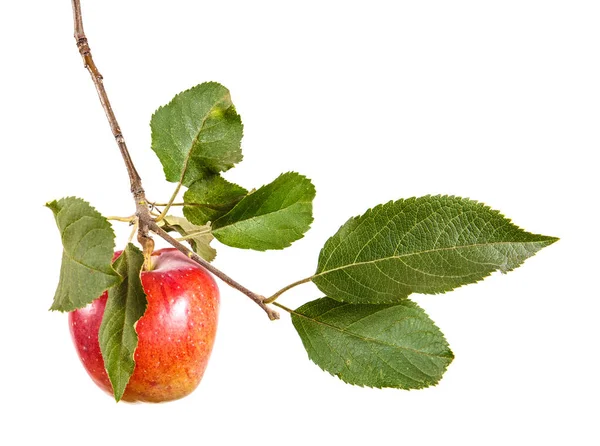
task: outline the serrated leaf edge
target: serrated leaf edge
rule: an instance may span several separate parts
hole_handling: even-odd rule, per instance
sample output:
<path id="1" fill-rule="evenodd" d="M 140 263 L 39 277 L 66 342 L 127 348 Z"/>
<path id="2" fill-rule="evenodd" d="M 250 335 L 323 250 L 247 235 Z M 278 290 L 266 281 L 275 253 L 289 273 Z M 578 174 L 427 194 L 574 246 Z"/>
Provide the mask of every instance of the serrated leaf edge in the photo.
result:
<path id="1" fill-rule="evenodd" d="M 369 341 L 373 341 L 380 344 L 422 355 L 442 359 L 448 360 L 441 369 L 440 377 L 437 378 L 424 372 L 421 372 L 432 378 L 432 383 L 426 383 L 422 386 L 409 387 L 399 386 L 394 387 L 390 386 L 372 386 L 344 379 L 340 373 L 334 373 L 316 362 L 307 349 L 307 354 L 310 360 L 322 370 L 335 377 L 344 383 L 364 388 L 375 388 L 379 389 L 386 388 L 391 388 L 411 391 L 436 386 L 440 381 L 455 357 L 443 333 L 424 310 L 413 301 L 410 301 L 419 309 L 424 312 L 422 314 L 430 320 L 433 327 L 439 331 L 440 335 L 448 350 L 449 356 L 429 354 L 412 349 L 388 344 L 384 343 L 372 338 L 366 338 L 339 328 L 330 324 L 324 323 L 308 317 L 297 312 L 297 310 L 289 310 L 291 316 L 297 316 L 313 322 L 321 324 L 336 330 L 344 334 L 348 334 L 361 340 Z M 356 304 L 344 302 L 345 306 L 352 305 L 369 305 L 367 304 Z M 306 339 L 309 339 L 306 330 L 302 324 Z M 394 302 L 394 305 L 402 305 L 402 301 L 398 302 Z M 410 380 L 418 383 L 418 381 L 407 376 Z M 382 361 L 386 362 L 383 358 L 379 357 Z M 389 366 L 399 373 L 404 374 Z M 304 342 L 302 336 L 300 341 Z M 328 295 L 323 297 L 330 298 Z M 409 301 L 407 298 L 402 300 Z M 406 308 L 414 308 L 409 306 Z M 337 306 L 335 309 L 341 308 Z"/>
<path id="2" fill-rule="evenodd" d="M 108 230 L 112 236 L 113 242 L 113 252 L 115 245 L 115 234 L 112 226 L 108 220 L 92 205 L 87 201 L 79 197 L 73 196 L 67 196 L 62 198 L 53 200 L 45 203 L 45 207 L 49 208 L 53 212 L 56 221 L 58 216 L 66 208 L 58 209 L 57 205 L 59 201 L 74 200 L 82 203 L 87 206 L 101 218 L 107 222 L 106 230 Z M 114 283 L 98 294 L 98 298 L 105 291 L 117 285 L 122 281 L 122 277 L 112 268 L 112 262 L 109 263 L 110 269 L 114 274 L 109 274 L 104 271 L 98 270 L 75 259 L 69 254 L 65 248 L 64 241 L 64 233 L 68 227 L 80 220 L 82 218 L 72 222 L 60 231 L 60 235 L 63 255 L 66 255 L 71 261 L 99 274 L 109 277 L 113 277 L 117 280 Z M 55 296 L 53 303 L 49 309 L 51 311 L 69 312 L 86 306 L 87 304 L 80 306 L 76 305 L 70 297 L 66 300 L 72 305 L 69 307 L 61 307 L 57 306 Z M 85 217 L 93 218 L 90 215 Z"/>
<path id="3" fill-rule="evenodd" d="M 105 220 L 108 225 L 106 229 L 110 232 L 113 238 L 113 249 L 114 251 L 115 242 L 114 244 L 115 234 L 111 224 L 95 207 L 85 200 L 78 197 L 70 196 L 46 203 L 45 206 L 52 210 L 52 211 L 57 217 L 65 208 L 58 210 L 52 206 L 53 203 L 57 203 L 61 200 L 71 199 L 76 200 L 85 204 L 101 218 Z M 95 218 L 90 216 L 84 216 L 65 226 L 60 233 L 61 240 L 63 248 L 63 252 L 68 252 L 64 247 L 64 234 L 67 228 L 81 220 L 83 218 Z M 75 259 L 70 254 L 69 257 L 70 260 L 91 270 L 106 275 L 111 275 L 104 272 L 105 271 L 98 270 Z M 119 276 L 115 271 L 114 276 Z M 99 230 L 98 228 L 93 230 Z"/>
<path id="4" fill-rule="evenodd" d="M 232 214 L 244 199 L 251 196 L 256 190 L 251 191 L 244 197 L 227 213 L 217 219 L 211 224 L 215 238 L 219 239 L 218 234 L 220 229 L 228 227 L 241 222 L 252 221 L 261 217 L 268 215 L 276 214 L 284 211 L 298 204 L 309 204 L 311 207 L 311 213 L 310 220 L 307 224 L 306 230 L 296 239 L 281 246 L 283 248 L 267 248 L 261 249 L 251 248 L 254 250 L 263 252 L 267 250 L 276 249 L 283 249 L 289 247 L 296 241 L 300 240 L 311 227 L 314 221 L 314 217 L 312 213 L 312 203 L 316 194 L 316 188 L 310 179 L 304 175 L 294 171 L 290 171 L 281 174 L 274 180 L 260 187 L 266 187 L 273 183 L 285 175 L 294 174 L 302 180 L 307 180 L 311 190 L 311 199 L 307 200 L 297 201 L 286 207 L 274 211 L 252 216 L 253 217 L 238 220 L 231 224 L 224 226 L 218 227 L 218 221 L 227 217 L 231 212 Z M 217 227 L 214 226 L 216 223 Z"/>
<path id="5" fill-rule="evenodd" d="M 209 86 L 215 86 L 222 87 L 227 93 L 220 97 L 219 101 L 228 100 L 232 109 L 239 115 L 231 99 L 231 95 L 228 88 L 216 81 L 207 81 L 189 88 L 178 93 L 166 104 L 158 107 L 151 116 L 150 125 L 152 134 L 152 123 L 155 116 L 158 113 L 163 109 L 166 108 L 176 101 L 179 97 L 203 85 Z M 167 181 L 183 184 L 184 179 L 187 171 L 193 148 L 200 134 L 204 128 L 205 123 L 214 107 L 213 105 L 209 112 L 204 116 L 199 130 L 194 137 L 190 148 L 185 158 L 184 166 L 178 180 L 169 180 L 168 175 L 163 164 L 163 172 Z M 244 127 L 240 117 L 241 133 L 242 131 L 241 137 L 243 138 Z M 243 154 L 240 150 L 240 158 L 238 163 L 243 160 Z M 151 142 L 151 148 L 155 153 L 158 156 L 153 144 Z"/>
<path id="6" fill-rule="evenodd" d="M 121 339 L 119 343 L 114 345 L 106 355 L 101 351 L 102 357 L 104 362 L 110 357 L 115 348 L 119 347 L 127 350 L 127 355 L 131 360 L 133 364 L 133 367 L 128 379 L 123 385 L 115 386 L 109 373 L 105 365 L 105 368 L 110 382 L 113 389 L 113 394 L 117 403 L 121 400 L 125 392 L 128 383 L 133 375 L 136 366 L 135 353 L 139 345 L 139 335 L 136 328 L 139 321 L 146 311 L 148 303 L 146 293 L 143 287 L 141 276 L 143 268 L 143 262 L 137 275 L 138 276 L 143 294 L 145 298 L 145 306 L 144 313 L 132 324 L 136 339 L 136 346 L 131 352 L 123 341 L 125 336 L 125 329 L 121 330 Z M 108 325 L 123 312 L 125 313 L 124 319 L 126 316 L 126 312 L 127 304 L 121 309 L 121 312 L 112 314 L 112 318 L 108 318 L 106 321 L 106 325 Z M 121 377 L 123 369 L 121 362 L 118 362 L 118 370 L 117 374 L 113 373 L 119 380 L 118 384 L 121 384 Z M 100 343 L 100 334 L 105 324 L 104 316 L 101 323 L 101 329 L 98 334 Z M 115 387 L 123 388 L 118 396 L 115 390 Z M 124 277 L 117 273 L 121 279 L 121 283 L 124 279 Z M 137 252 L 142 253 L 133 245 Z M 109 300 L 111 296 L 109 291 Z M 117 261 L 118 257 L 113 264 Z"/>
<path id="7" fill-rule="evenodd" d="M 376 211 L 385 206 L 428 198 L 440 198 L 459 199 L 460 201 L 467 202 L 480 206 L 484 209 L 504 219 L 517 230 L 544 239 L 528 242 L 498 242 L 479 244 L 465 245 L 428 250 L 387 257 L 370 261 L 359 262 L 316 273 L 311 277 L 311 281 L 318 278 L 323 277 L 330 273 L 355 267 L 360 265 L 371 264 L 392 259 L 397 259 L 420 255 L 431 252 L 446 251 L 457 249 L 465 249 L 480 246 L 489 246 L 518 243 L 523 245 L 528 244 L 542 245 L 540 249 L 550 245 L 560 240 L 558 237 L 546 236 L 541 234 L 531 233 L 519 226 L 499 211 L 490 207 L 482 202 L 465 197 L 453 195 L 444 195 L 440 194 L 434 195 L 428 194 L 423 196 L 415 197 L 403 198 L 382 203 L 368 209 L 363 214 L 349 218 L 338 229 L 331 238 L 336 236 L 342 228 L 354 221 L 364 218 L 363 222 L 367 220 L 367 215 Z M 434 295 L 445 294 L 465 286 L 478 283 L 491 276 L 494 272 L 499 271 L 503 274 L 510 272 L 521 266 L 528 259 L 526 258 L 511 268 L 502 269 L 498 268 L 481 277 L 468 283 L 459 285 L 450 289 L 436 292 L 421 292 L 417 293 L 413 292 L 388 299 L 379 299 L 372 304 L 389 304 L 398 302 L 406 298 L 412 294 L 421 294 Z M 339 244 L 331 252 L 327 261 L 330 259 L 341 244 Z M 349 304 L 369 304 L 372 302 L 349 302 Z M 333 296 L 327 296 L 330 298 L 342 302 L 346 301 Z M 424 272 L 419 270 L 420 273 L 427 274 Z M 357 230 L 358 226 L 352 230 Z"/>

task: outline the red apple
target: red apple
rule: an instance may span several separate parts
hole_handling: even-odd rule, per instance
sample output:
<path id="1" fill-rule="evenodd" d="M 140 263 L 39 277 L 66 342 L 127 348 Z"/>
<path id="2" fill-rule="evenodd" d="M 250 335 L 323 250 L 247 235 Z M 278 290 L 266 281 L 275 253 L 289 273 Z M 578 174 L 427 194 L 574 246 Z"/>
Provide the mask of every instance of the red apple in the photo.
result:
<path id="1" fill-rule="evenodd" d="M 148 301 L 146 312 L 136 325 L 139 341 L 134 356 L 136 366 L 122 398 L 126 401 L 162 402 L 181 398 L 189 394 L 198 386 L 207 365 L 216 334 L 219 304 L 219 293 L 215 281 L 206 270 L 174 248 L 157 250 L 153 255 L 153 270 L 142 272 L 141 279 Z M 69 313 L 70 331 L 78 354 L 87 372 L 99 387 L 112 395 L 112 388 L 105 369 L 98 339 L 98 334 L 107 300 L 107 291 L 103 295 L 84 308 Z"/>

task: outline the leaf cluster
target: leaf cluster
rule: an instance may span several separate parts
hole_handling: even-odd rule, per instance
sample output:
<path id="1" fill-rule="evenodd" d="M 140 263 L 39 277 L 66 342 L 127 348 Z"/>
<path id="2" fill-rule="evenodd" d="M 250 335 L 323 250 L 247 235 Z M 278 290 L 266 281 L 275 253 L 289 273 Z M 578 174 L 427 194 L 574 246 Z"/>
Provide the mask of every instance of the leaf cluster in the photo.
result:
<path id="1" fill-rule="evenodd" d="M 405 199 L 379 205 L 348 221 L 323 245 L 314 275 L 289 286 L 266 301 L 290 312 L 292 322 L 312 362 L 348 383 L 361 386 L 418 389 L 438 383 L 454 356 L 442 332 L 419 306 L 408 298 L 412 293 L 439 294 L 483 279 L 495 271 L 509 272 L 557 238 L 528 233 L 496 211 L 474 200 L 442 195 Z M 269 183 L 251 190 L 226 180 L 222 175 L 242 160 L 241 143 L 244 128 L 226 87 L 211 81 L 182 92 L 155 112 L 151 120 L 152 148 L 162 164 L 167 181 L 175 183 L 175 193 L 155 221 L 165 230 L 178 233 L 199 256 L 211 262 L 217 253 L 210 243 L 214 238 L 231 247 L 261 251 L 286 248 L 302 237 L 311 225 L 315 188 L 307 177 L 294 172 L 284 173 Z M 83 200 L 71 197 L 48 203 L 55 216 L 64 246 L 60 278 L 52 309 L 69 312 L 87 305 L 108 289 L 109 297 L 99 336 L 100 345 L 116 399 L 120 399 L 135 367 L 133 353 L 138 343 L 134 325 L 144 313 L 147 303 L 140 279 L 144 255 L 130 243 L 113 264 L 114 235 L 109 221 Z M 293 310 L 275 301 L 286 289 L 311 280 L 324 295 Z M 182 216 L 170 215 L 168 211 L 183 188 Z"/>
<path id="2" fill-rule="evenodd" d="M 233 247 L 258 250 L 283 249 L 303 236 L 312 222 L 312 201 L 315 195 L 315 188 L 307 178 L 295 172 L 284 173 L 276 179 L 252 192 L 223 178 L 222 174 L 233 167 L 242 160 L 241 143 L 243 128 L 241 119 L 232 103 L 229 91 L 219 83 L 209 82 L 194 87 L 175 96 L 172 101 L 158 109 L 151 118 L 152 147 L 163 167 L 166 179 L 177 184 L 177 191 L 182 186 L 188 188 L 183 195 L 184 202 L 183 213 L 187 222 L 180 218 L 179 227 L 191 225 L 203 226 L 209 225 L 213 236 L 222 243 Z M 192 247 L 197 250 L 201 244 L 197 239 Z"/>
<path id="3" fill-rule="evenodd" d="M 310 278 L 327 297 L 310 302 L 291 312 L 293 322 L 311 359 L 321 367 L 346 382 L 369 387 L 421 388 L 436 384 L 454 357 L 443 335 L 426 313 L 407 297 L 413 293 L 435 294 L 444 293 L 460 286 L 479 281 L 495 271 L 508 272 L 541 249 L 555 242 L 556 238 L 525 232 L 499 213 L 480 203 L 463 198 L 448 196 L 424 196 L 379 205 L 360 216 L 349 219 L 325 244 L 320 253 L 316 273 Z"/>

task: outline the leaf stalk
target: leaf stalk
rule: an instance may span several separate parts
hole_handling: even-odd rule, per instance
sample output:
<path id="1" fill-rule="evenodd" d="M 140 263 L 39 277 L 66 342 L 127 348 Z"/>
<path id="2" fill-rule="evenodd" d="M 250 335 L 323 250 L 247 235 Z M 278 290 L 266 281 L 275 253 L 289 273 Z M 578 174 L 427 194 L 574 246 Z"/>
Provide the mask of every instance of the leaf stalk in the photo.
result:
<path id="1" fill-rule="evenodd" d="M 181 188 L 182 184 L 183 183 L 179 182 L 167 204 L 165 205 L 164 209 L 160 214 L 155 220 L 157 223 L 164 219 L 177 197 Z"/>
<path id="2" fill-rule="evenodd" d="M 291 289 L 297 286 L 311 281 L 314 276 L 310 276 L 308 277 L 303 279 L 295 282 L 283 288 L 264 301 L 266 304 L 274 303 L 277 298 L 282 294 Z"/>
<path id="3" fill-rule="evenodd" d="M 294 311 L 287 307 L 277 302 L 273 302 L 273 305 L 276 306 L 290 314 L 293 314 L 294 312 Z"/>

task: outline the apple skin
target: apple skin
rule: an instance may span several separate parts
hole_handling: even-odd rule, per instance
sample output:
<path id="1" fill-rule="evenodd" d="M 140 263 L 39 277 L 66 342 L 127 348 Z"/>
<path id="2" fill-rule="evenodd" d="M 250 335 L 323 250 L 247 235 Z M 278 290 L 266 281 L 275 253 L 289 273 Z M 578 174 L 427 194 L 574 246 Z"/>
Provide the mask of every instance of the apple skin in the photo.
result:
<path id="1" fill-rule="evenodd" d="M 219 291 L 213 278 L 206 270 L 174 248 L 166 248 L 153 253 L 153 270 L 141 272 L 141 281 L 147 296 L 148 303 L 146 311 L 136 324 L 139 341 L 134 356 L 136 366 L 121 400 L 131 402 L 163 402 L 181 398 L 191 393 L 198 385 L 205 371 L 213 346 L 217 328 L 219 305 Z M 105 369 L 98 339 L 98 334 L 108 295 L 105 291 L 100 297 L 85 307 L 69 313 L 69 327 L 74 344 L 85 369 L 96 384 L 102 389 L 112 395 L 113 391 Z"/>

